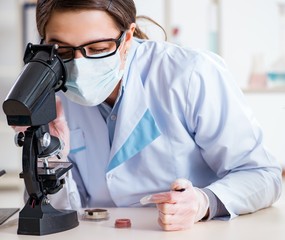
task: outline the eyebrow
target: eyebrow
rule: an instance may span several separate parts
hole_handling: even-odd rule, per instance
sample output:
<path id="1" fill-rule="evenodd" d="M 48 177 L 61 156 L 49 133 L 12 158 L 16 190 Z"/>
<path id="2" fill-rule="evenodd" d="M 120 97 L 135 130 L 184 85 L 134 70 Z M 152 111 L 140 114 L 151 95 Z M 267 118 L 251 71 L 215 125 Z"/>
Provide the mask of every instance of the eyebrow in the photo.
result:
<path id="1" fill-rule="evenodd" d="M 54 42 L 63 44 L 67 44 L 67 43 L 62 41 L 55 38 L 50 39 L 48 42 Z"/>
<path id="2" fill-rule="evenodd" d="M 116 40 L 118 38 L 100 38 L 95 40 L 89 41 L 79 45 L 80 46 L 88 44 L 94 42 L 98 41 L 102 41 L 112 39 Z M 48 41 L 51 42 L 55 42 L 61 44 L 65 46 L 74 46 L 72 45 L 71 45 L 66 42 L 59 40 L 55 38 L 52 38 Z"/>

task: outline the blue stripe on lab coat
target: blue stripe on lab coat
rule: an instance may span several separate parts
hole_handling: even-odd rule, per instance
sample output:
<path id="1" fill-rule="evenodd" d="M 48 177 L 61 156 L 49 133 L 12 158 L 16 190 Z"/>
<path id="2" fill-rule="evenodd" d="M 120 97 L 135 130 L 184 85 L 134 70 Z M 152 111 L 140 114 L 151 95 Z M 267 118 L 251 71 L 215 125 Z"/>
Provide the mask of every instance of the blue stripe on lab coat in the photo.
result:
<path id="1" fill-rule="evenodd" d="M 125 161 L 129 159 L 139 152 L 146 146 L 157 138 L 160 134 L 158 127 L 155 122 L 152 115 L 149 110 L 147 110 L 133 131 L 124 144 L 114 156 L 109 165 L 107 171 L 109 171 L 116 167 Z"/>
<path id="2" fill-rule="evenodd" d="M 81 151 L 86 149 L 85 145 L 84 147 L 80 147 L 75 149 L 70 150 L 70 153 L 73 154 L 74 154 Z"/>

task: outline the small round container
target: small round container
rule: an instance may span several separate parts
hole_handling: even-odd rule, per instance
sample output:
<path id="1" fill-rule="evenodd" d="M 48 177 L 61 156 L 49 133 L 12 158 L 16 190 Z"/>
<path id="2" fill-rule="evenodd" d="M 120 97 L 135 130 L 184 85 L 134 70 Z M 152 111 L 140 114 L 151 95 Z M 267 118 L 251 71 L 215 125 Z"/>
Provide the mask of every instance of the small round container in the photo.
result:
<path id="1" fill-rule="evenodd" d="M 123 219 L 116 219 L 115 224 L 115 228 L 130 228 L 131 226 L 131 220 L 126 218 L 121 218 Z"/>
<path id="2" fill-rule="evenodd" d="M 108 220 L 109 218 L 109 214 L 107 210 L 105 209 L 86 209 L 84 212 L 83 216 L 82 216 L 84 220 L 88 220 L 99 221 Z"/>

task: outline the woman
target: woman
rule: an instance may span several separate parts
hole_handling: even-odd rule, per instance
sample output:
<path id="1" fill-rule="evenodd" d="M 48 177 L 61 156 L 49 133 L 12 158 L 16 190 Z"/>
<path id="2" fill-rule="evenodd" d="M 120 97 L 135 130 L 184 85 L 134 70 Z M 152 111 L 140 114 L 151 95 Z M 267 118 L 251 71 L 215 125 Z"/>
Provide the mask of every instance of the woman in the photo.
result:
<path id="1" fill-rule="evenodd" d="M 58 55 L 65 61 L 68 76 L 66 93 L 60 95 L 61 101 L 57 105 L 59 115 L 54 124 L 56 131 L 70 146 L 68 158 L 73 164 L 73 178 L 69 177 L 66 189 L 59 194 L 70 194 L 64 197 L 72 207 L 78 193 L 82 207 L 114 207 L 139 206 L 139 200 L 146 195 L 151 195 L 143 199 L 142 203 L 155 203 L 159 213 L 159 223 L 164 230 L 177 230 L 190 228 L 194 223 L 203 219 L 221 218 L 230 219 L 241 214 L 250 213 L 269 206 L 279 198 L 281 190 L 281 169 L 278 163 L 265 148 L 262 132 L 245 101 L 244 96 L 235 83 L 221 58 L 212 53 L 187 50 L 171 44 L 147 40 L 136 24 L 136 10 L 133 0 L 39 0 L 37 7 L 37 26 L 44 43 L 59 45 Z"/>

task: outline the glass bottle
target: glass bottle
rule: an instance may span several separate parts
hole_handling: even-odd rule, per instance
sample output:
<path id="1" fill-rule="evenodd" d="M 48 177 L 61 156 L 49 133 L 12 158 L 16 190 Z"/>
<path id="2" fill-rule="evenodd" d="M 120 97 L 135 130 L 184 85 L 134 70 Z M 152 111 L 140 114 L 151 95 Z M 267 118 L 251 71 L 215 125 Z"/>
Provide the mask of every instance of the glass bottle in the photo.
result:
<path id="1" fill-rule="evenodd" d="M 214 52 L 218 54 L 220 54 L 219 38 L 220 32 L 219 34 L 220 29 L 220 25 L 219 27 L 220 21 L 220 0 L 210 0 L 209 5 L 209 10 L 208 8 L 209 14 L 209 50 Z"/>
<path id="2" fill-rule="evenodd" d="M 279 57 L 273 63 L 270 67 L 269 72 L 268 70 L 267 76 L 269 81 L 268 82 L 269 86 L 273 87 L 276 86 L 285 86 L 285 3 L 280 3 L 282 2 L 278 3 L 279 13 L 279 46 L 280 44 Z"/>
<path id="3" fill-rule="evenodd" d="M 264 64 L 264 59 L 262 54 L 255 54 L 253 57 L 251 71 L 249 78 L 249 86 L 247 86 L 251 89 L 265 89 L 267 86 L 267 78 L 265 69 Z"/>

